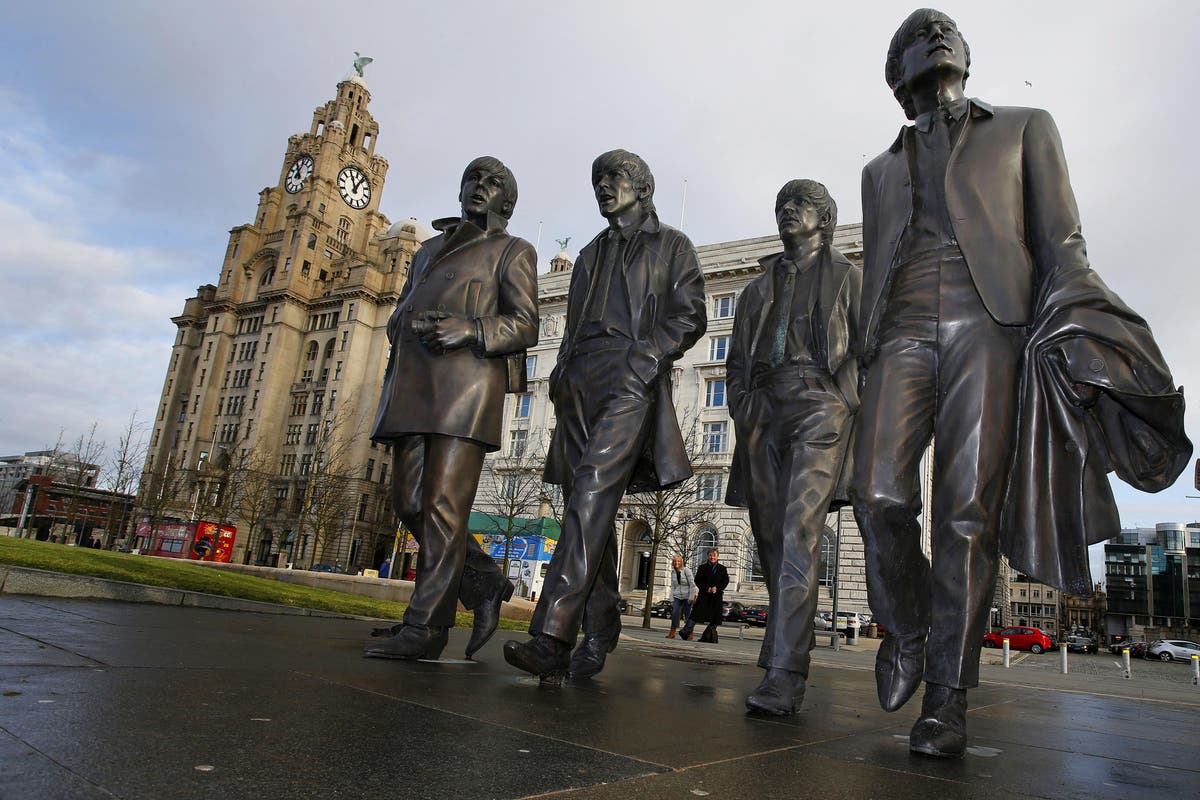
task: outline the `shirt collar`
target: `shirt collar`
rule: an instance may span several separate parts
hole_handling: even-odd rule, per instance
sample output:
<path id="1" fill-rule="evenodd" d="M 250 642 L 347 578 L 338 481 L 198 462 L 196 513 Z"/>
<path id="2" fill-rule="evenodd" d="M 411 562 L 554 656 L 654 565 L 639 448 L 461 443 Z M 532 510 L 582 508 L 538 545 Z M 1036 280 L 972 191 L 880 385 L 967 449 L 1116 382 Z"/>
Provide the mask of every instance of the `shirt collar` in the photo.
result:
<path id="1" fill-rule="evenodd" d="M 463 234 L 472 236 L 485 235 L 492 235 L 505 231 L 508 223 L 508 219 L 490 210 L 487 217 L 487 231 L 482 230 L 476 225 L 460 216 L 448 217 L 434 220 L 432 224 L 434 229 L 446 234 L 448 239 L 461 229 Z"/>
<path id="2" fill-rule="evenodd" d="M 994 115 L 994 109 L 990 104 L 977 98 L 971 98 L 967 100 L 971 118 L 990 117 Z M 892 153 L 898 153 L 903 148 L 904 142 L 904 138 L 906 131 L 910 130 L 912 126 L 905 126 L 900 131 L 893 143 L 887 150 Z"/>
<path id="3" fill-rule="evenodd" d="M 631 226 L 623 230 L 610 226 L 607 232 L 607 236 L 611 239 L 618 238 L 627 241 L 633 238 L 634 234 L 640 232 L 651 234 L 658 233 L 661 228 L 661 224 L 655 212 L 650 212 L 639 226 Z"/>
<path id="4" fill-rule="evenodd" d="M 970 102 L 967 98 L 961 98 L 945 106 L 940 105 L 934 109 L 917 116 L 915 123 L 916 128 L 923 132 L 927 132 L 932 128 L 933 122 L 939 112 L 947 113 L 957 122 L 961 121 L 969 108 Z"/>

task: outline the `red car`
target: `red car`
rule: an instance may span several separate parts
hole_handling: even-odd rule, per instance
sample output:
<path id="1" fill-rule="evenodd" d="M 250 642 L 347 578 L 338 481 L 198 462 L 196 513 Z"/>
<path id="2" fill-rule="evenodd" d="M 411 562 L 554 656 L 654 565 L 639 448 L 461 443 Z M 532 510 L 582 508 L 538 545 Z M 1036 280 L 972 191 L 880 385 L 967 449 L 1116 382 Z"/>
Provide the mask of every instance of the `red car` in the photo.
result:
<path id="1" fill-rule="evenodd" d="M 987 633 L 984 638 L 983 646 L 989 648 L 1000 648 L 1005 638 L 1009 639 L 1010 649 L 1017 650 L 1028 650 L 1034 654 L 1038 654 L 1053 648 L 1053 642 L 1051 638 L 1039 629 L 1026 627 L 1010 627 L 997 632 Z"/>

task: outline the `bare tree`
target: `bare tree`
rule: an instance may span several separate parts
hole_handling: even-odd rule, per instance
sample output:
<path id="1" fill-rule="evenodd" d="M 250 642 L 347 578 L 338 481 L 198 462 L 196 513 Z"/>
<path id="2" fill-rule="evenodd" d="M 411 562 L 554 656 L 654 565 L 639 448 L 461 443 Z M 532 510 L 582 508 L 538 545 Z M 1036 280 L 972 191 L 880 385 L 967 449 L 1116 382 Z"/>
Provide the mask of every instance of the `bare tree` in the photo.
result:
<path id="1" fill-rule="evenodd" d="M 98 477 L 99 463 L 107 446 L 105 442 L 96 438 L 98 423 L 93 422 L 88 432 L 79 436 L 66 454 L 63 482 L 67 487 L 67 497 L 64 511 L 67 529 L 77 544 L 83 544 L 82 539 L 87 527 L 87 512 L 82 521 L 77 521 L 83 501 L 84 490 L 95 487 Z"/>
<path id="2" fill-rule="evenodd" d="M 249 563 L 254 550 L 255 538 L 264 521 L 274 510 L 273 499 L 277 481 L 274 471 L 276 457 L 274 452 L 268 450 L 260 438 L 243 462 L 239 477 L 240 484 L 234 504 L 237 520 L 245 530 L 246 542 L 244 563 Z"/>
<path id="3" fill-rule="evenodd" d="M 515 440 L 506 452 L 492 454 L 485 461 L 475 505 L 478 511 L 488 517 L 498 534 L 504 537 L 503 574 L 507 576 L 513 542 L 516 538 L 539 530 L 538 520 L 547 492 L 542 477 L 546 449 L 539 434 L 534 443 L 524 439 Z"/>
<path id="4" fill-rule="evenodd" d="M 307 521 L 310 525 L 313 537 L 313 551 L 315 560 L 322 560 L 328 543 L 339 536 L 344 529 L 346 519 L 351 518 L 354 512 L 353 491 L 359 480 L 352 457 L 353 447 L 360 434 L 354 427 L 348 413 L 355 405 L 349 398 L 334 412 L 328 412 L 322 421 L 317 446 L 313 454 L 311 470 L 301 486 L 301 514 L 298 527 L 302 532 Z"/>
<path id="5" fill-rule="evenodd" d="M 688 409 L 681 415 L 680 426 L 684 436 L 685 451 L 695 473 L 692 478 L 668 489 L 627 495 L 621 506 L 626 518 L 644 523 L 651 548 L 649 564 L 650 578 L 647 583 L 643 613 L 643 628 L 650 628 L 650 614 L 659 553 L 664 546 L 683 556 L 687 561 L 687 545 L 699 524 L 711 511 L 697 500 L 704 468 L 715 460 L 714 452 L 723 449 L 703 439 L 699 416 L 694 409 Z"/>
<path id="6" fill-rule="evenodd" d="M 157 465 L 142 474 L 138 489 L 138 508 L 141 516 L 145 517 L 149 527 L 149 537 L 144 546 L 148 551 L 153 551 L 158 528 L 163 522 L 169 510 L 178 507 L 181 498 L 186 499 L 187 490 L 190 485 L 190 475 L 188 471 L 181 469 L 171 452 L 161 466 Z"/>
<path id="7" fill-rule="evenodd" d="M 135 409 L 130 415 L 127 425 L 120 435 L 107 468 L 105 482 L 113 494 L 105 520 L 102 546 L 107 549 L 126 527 L 130 520 L 127 520 L 129 505 L 122 497 L 132 493 L 138 478 L 137 465 L 144 461 L 146 424 L 137 420 L 139 410 Z"/>

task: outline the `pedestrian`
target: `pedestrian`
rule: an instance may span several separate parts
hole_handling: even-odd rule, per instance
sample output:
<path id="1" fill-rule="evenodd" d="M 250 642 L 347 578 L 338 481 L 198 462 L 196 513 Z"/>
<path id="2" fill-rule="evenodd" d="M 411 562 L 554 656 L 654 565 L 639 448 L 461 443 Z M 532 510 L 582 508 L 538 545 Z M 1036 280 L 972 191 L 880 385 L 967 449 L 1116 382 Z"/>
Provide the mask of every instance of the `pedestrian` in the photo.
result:
<path id="1" fill-rule="evenodd" d="M 385 558 L 385 559 L 380 566 L 378 572 L 378 577 L 383 578 L 388 578 L 390 574 L 390 569 L 391 565 L 390 558 Z"/>
<path id="2" fill-rule="evenodd" d="M 671 626 L 666 638 L 675 638 L 681 617 L 685 624 L 690 617 L 693 602 L 696 595 L 696 587 L 692 570 L 684 565 L 683 557 L 675 556 L 672 560 L 671 587 L 672 610 L 671 617 Z"/>
<path id="3" fill-rule="evenodd" d="M 714 643 L 718 641 L 717 628 L 721 623 L 723 616 L 723 592 L 729 582 L 729 576 L 725 566 L 719 563 L 719 552 L 715 548 L 708 551 L 708 560 L 698 568 L 695 574 L 695 584 L 697 588 L 697 597 L 686 625 L 680 632 L 681 638 L 688 640 L 693 639 L 695 623 L 700 622 L 707 623 L 699 641 Z"/>

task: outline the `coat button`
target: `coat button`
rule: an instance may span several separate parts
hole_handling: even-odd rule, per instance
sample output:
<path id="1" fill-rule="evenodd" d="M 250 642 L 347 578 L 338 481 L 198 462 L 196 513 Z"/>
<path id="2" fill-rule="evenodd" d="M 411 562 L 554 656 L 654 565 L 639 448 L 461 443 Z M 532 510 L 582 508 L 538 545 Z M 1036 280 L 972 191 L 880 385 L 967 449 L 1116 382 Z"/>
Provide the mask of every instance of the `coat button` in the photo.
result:
<path id="1" fill-rule="evenodd" d="M 406 312 L 413 312 L 414 308 L 414 306 L 412 305 L 408 305 L 406 310 L 408 311 Z"/>
<path id="2" fill-rule="evenodd" d="M 1098 358 L 1094 358 L 1089 363 L 1089 367 L 1091 371 L 1098 373 L 1104 371 L 1104 362 Z"/>
<path id="3" fill-rule="evenodd" d="M 446 280 L 450 280 L 454 278 L 454 272 L 452 271 L 448 271 L 445 275 Z"/>
<path id="4" fill-rule="evenodd" d="M 437 308 L 438 311 L 445 311 L 445 304 L 439 304 Z"/>

